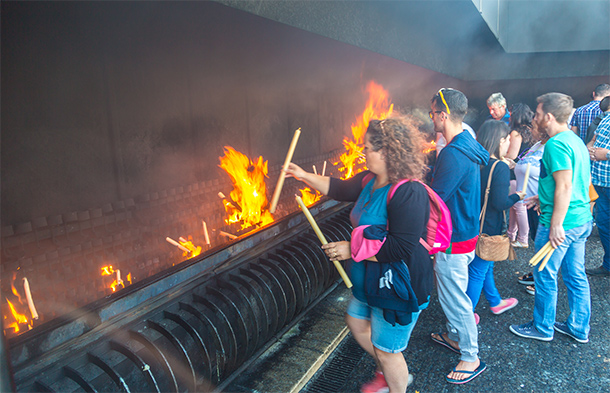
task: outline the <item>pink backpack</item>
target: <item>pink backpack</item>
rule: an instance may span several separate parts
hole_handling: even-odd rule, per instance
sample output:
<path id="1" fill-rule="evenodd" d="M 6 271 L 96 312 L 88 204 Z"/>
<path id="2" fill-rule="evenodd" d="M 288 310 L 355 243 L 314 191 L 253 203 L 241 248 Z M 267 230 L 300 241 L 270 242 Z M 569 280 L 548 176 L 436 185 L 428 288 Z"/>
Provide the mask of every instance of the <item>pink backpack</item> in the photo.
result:
<path id="1" fill-rule="evenodd" d="M 452 231 L 452 224 L 450 212 L 446 205 L 437 193 L 428 186 L 419 180 L 411 179 L 402 179 L 397 183 L 392 185 L 388 193 L 387 199 L 387 203 L 389 203 L 395 192 L 398 187 L 403 184 L 410 181 L 416 181 L 424 186 L 428 194 L 430 202 L 430 210 L 429 219 L 426 225 L 427 229 L 427 234 L 426 239 L 420 238 L 420 242 L 428 251 L 430 255 L 440 252 L 444 252 L 450 246 Z M 363 178 L 362 183 L 363 188 L 375 175 L 370 173 Z"/>

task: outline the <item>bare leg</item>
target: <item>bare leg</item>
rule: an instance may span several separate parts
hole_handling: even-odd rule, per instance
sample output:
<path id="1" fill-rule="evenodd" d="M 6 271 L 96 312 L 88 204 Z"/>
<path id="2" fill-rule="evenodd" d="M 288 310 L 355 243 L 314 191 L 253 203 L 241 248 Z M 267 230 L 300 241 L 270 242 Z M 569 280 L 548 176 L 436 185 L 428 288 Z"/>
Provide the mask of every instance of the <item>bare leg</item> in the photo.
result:
<path id="1" fill-rule="evenodd" d="M 376 358 L 375 354 L 371 340 L 371 322 L 368 320 L 358 319 L 346 314 L 346 323 L 351 332 L 353 336 L 361 347 L 374 358 Z"/>
<path id="2" fill-rule="evenodd" d="M 384 376 L 389 388 L 389 393 L 404 393 L 407 389 L 409 373 L 408 372 L 408 368 L 406 362 L 402 353 L 390 353 L 374 348 L 376 360 L 378 364 L 383 372 Z"/>

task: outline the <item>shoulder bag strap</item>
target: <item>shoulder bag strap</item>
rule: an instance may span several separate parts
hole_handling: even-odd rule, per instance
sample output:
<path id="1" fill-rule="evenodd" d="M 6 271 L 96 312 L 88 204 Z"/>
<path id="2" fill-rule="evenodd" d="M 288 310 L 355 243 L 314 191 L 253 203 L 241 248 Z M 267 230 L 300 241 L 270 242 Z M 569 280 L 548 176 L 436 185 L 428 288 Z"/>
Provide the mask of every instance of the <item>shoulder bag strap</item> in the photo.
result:
<path id="1" fill-rule="evenodd" d="M 489 175 L 486 189 L 484 199 L 484 203 L 480 216 L 480 227 L 479 236 L 482 232 L 487 204 L 490 191 L 491 182 L 492 178 L 492 175 L 496 165 L 498 164 L 499 160 L 497 160 L 492 166 Z"/>

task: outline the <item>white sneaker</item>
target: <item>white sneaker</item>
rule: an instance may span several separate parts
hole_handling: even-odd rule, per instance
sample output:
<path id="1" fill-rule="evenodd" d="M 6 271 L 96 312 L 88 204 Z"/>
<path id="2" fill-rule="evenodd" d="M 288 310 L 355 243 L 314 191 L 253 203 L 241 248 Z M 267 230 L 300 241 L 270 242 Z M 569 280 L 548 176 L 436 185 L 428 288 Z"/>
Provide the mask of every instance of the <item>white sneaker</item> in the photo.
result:
<path id="1" fill-rule="evenodd" d="M 528 248 L 529 246 L 528 244 L 524 244 L 518 241 L 513 241 L 515 242 L 511 242 L 511 245 L 515 248 Z"/>

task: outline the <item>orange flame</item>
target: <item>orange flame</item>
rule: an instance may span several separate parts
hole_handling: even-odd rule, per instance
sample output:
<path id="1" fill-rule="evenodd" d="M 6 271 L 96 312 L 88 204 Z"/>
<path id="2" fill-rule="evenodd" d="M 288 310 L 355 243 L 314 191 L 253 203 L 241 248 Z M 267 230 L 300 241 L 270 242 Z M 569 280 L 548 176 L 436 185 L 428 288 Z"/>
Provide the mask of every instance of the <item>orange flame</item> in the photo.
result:
<path id="1" fill-rule="evenodd" d="M 125 288 L 125 284 L 124 280 L 120 278 L 120 273 L 119 275 L 120 270 L 114 270 L 112 265 L 108 265 L 101 268 L 101 275 L 104 276 L 111 275 L 115 275 L 115 278 L 109 286 L 114 293 L 116 291 L 117 287 L 122 286 L 120 287 Z M 128 273 L 126 278 L 130 285 L 132 282 L 131 273 Z"/>
<path id="2" fill-rule="evenodd" d="M 183 256 L 187 256 L 190 258 L 195 257 L 201 254 L 202 248 L 201 246 L 195 246 L 192 242 L 181 237 L 180 239 L 179 237 L 179 242 L 182 246 L 186 247 L 189 251 L 183 251 Z"/>
<path id="3" fill-rule="evenodd" d="M 369 96 L 366 106 L 362 114 L 357 118 L 355 123 L 351 126 L 353 141 L 345 137 L 343 141 L 346 151 L 340 156 L 340 160 L 343 166 L 337 169 L 345 174 L 341 175 L 341 179 L 347 179 L 364 170 L 364 167 L 357 168 L 356 165 L 364 162 L 362 153 L 365 134 L 371 119 L 384 119 L 391 115 L 393 111 L 393 105 L 390 101 L 388 92 L 380 85 L 371 80 L 367 85 L 366 90 Z M 338 161 L 335 165 L 339 165 Z"/>
<path id="4" fill-rule="evenodd" d="M 33 328 L 33 322 L 24 314 L 19 313 L 16 308 L 10 300 L 6 299 L 11 314 L 13 318 L 13 322 L 10 322 L 7 315 L 4 316 L 5 327 L 4 327 L 5 333 L 9 333 L 6 329 L 13 329 L 13 334 L 21 331 L 20 325 L 27 325 L 28 329 L 29 330 Z M 14 284 L 16 279 L 16 272 L 13 272 L 11 283 L 11 291 L 16 297 L 18 301 L 19 305 L 24 305 L 22 298 L 16 288 Z"/>
<path id="5" fill-rule="evenodd" d="M 260 155 L 255 163 L 246 156 L 229 146 L 224 147 L 225 155 L 220 160 L 220 167 L 225 170 L 231 179 L 234 188 L 230 194 L 231 199 L 235 202 L 235 204 L 223 198 L 223 202 L 226 211 L 229 216 L 225 221 L 227 224 L 241 222 L 242 229 L 257 225 L 263 226 L 273 221 L 273 217 L 266 208 L 268 203 L 266 193 L 266 187 L 265 178 L 268 172 L 267 163 Z"/>
<path id="6" fill-rule="evenodd" d="M 322 195 L 316 190 L 314 194 L 311 189 L 307 187 L 303 189 L 298 190 L 301 192 L 303 201 L 306 206 L 310 206 L 316 202 L 320 199 Z"/>
<path id="7" fill-rule="evenodd" d="M 431 152 L 435 150 L 436 150 L 436 145 L 435 141 L 431 141 L 431 142 L 427 144 L 424 148 L 423 153 L 426 154 Z"/>

